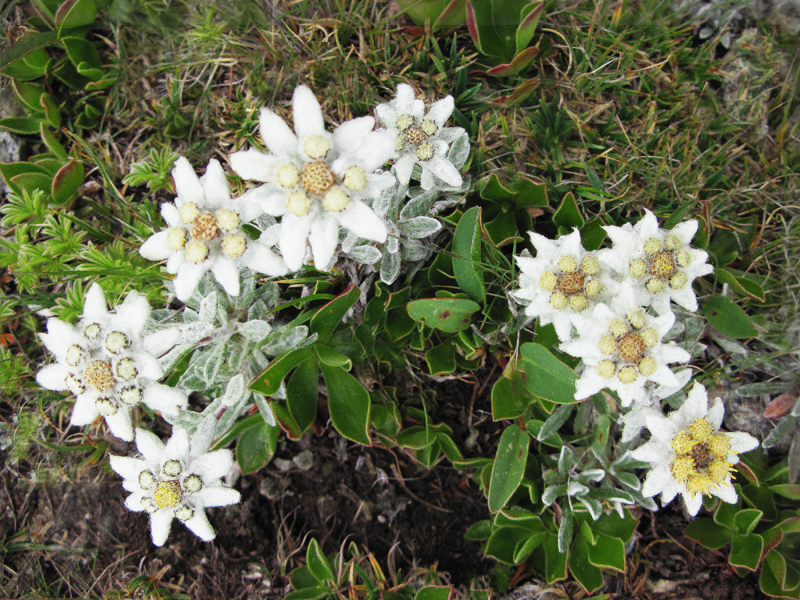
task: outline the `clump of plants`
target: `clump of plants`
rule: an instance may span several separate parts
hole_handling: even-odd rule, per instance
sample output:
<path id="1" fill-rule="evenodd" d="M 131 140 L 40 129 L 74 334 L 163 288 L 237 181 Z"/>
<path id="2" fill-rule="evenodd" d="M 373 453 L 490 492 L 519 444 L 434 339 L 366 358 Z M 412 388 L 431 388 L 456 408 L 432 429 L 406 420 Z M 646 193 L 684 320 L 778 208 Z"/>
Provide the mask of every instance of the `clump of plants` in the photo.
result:
<path id="1" fill-rule="evenodd" d="M 589 141 L 579 167 L 592 187 L 563 187 L 561 178 L 574 136 L 565 112 L 545 102 L 523 122 L 533 142 L 542 146 L 535 176 L 510 166 L 502 177 L 482 169 L 495 158 L 485 140 L 492 121 L 465 117 L 479 87 L 467 89 L 460 74 L 453 94 L 435 94 L 414 78 L 392 73 L 393 86 L 369 91 L 361 109 L 334 125 L 315 78 L 279 89 L 267 107 L 251 98 L 230 125 L 235 143 L 207 149 L 203 161 L 167 149 L 144 152 L 125 175 L 123 191 L 81 132 L 99 126 L 92 109 L 118 74 L 97 53 L 102 42 L 87 35 L 99 12 L 93 1 L 71 0 L 61 3 L 37 2 L 36 44 L 15 46 L 3 67 L 28 116 L 0 121 L 0 128 L 40 138 L 45 152 L 0 168 L 10 192 L 3 211 L 3 259 L 30 311 L 21 316 L 21 301 L 3 316 L 25 319 L 46 352 L 34 375 L 65 427 L 75 426 L 126 493 L 125 508 L 148 516 L 152 544 L 164 546 L 176 519 L 205 543 L 215 539 L 214 509 L 240 503 L 237 479 L 251 477 L 271 462 L 282 438 L 297 441 L 330 427 L 349 443 L 398 449 L 425 470 L 445 463 L 467 473 L 485 496 L 490 518 L 471 524 L 465 535 L 501 565 L 524 565 L 548 585 L 571 577 L 588 593 L 602 589 L 606 572 L 624 572 L 641 516 L 680 499 L 690 522 L 685 534 L 708 549 L 722 549 L 738 574 L 758 571 L 761 591 L 774 597 L 800 597 L 800 559 L 792 550 L 800 511 L 798 485 L 784 482 L 797 457 L 773 461 L 758 446 L 776 446 L 796 423 L 796 406 L 782 410 L 788 424 L 765 440 L 724 425 L 727 409 L 710 385 L 728 372 L 701 367 L 703 331 L 732 355 L 769 327 L 742 307 L 770 300 L 774 283 L 750 272 L 737 252 L 755 243 L 756 228 L 740 222 L 712 238 L 709 212 L 626 199 L 587 164 L 602 145 Z M 457 25 L 462 14 L 482 67 L 470 77 L 510 79 L 493 106 L 511 106 L 525 101 L 540 83 L 525 74 L 553 41 L 538 29 L 545 3 L 515 2 L 512 20 L 500 18 L 496 1 L 409 4 L 408 15 L 437 29 Z M 311 538 L 302 565 L 289 573 L 290 598 L 341 597 L 445 600 L 454 590 L 437 576 L 385 576 L 374 557 L 351 544 L 330 556 Z M 480 455 L 439 415 L 436 396 L 420 382 L 492 370 L 487 388 L 496 443 Z M 428 37 L 434 64 L 461 64 L 455 38 L 447 55 Z M 114 202 L 104 205 L 84 178 L 95 167 Z M 167 137 L 189 137 L 192 123 L 186 120 Z M 56 99 L 67 88 L 81 98 L 76 106 Z M 10 361 L 16 377 L 34 385 L 22 364 Z M 501 135 L 512 136 L 505 117 L 495 123 Z M 580 131 L 588 139 L 610 124 Z M 728 185 L 720 176 L 702 189 Z M 104 435 L 130 444 L 109 446 Z"/>

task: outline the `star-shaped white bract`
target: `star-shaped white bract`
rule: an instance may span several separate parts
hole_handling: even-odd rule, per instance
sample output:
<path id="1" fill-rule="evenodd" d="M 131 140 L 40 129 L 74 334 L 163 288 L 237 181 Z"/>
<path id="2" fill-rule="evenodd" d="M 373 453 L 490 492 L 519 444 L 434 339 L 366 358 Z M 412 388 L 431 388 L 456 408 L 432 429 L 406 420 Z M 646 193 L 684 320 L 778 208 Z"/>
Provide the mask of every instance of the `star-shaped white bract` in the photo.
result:
<path id="1" fill-rule="evenodd" d="M 415 165 L 419 165 L 421 169 L 420 186 L 426 190 L 436 187 L 438 181 L 444 182 L 447 186 L 458 187 L 462 185 L 462 178 L 458 170 L 447 157 L 449 145 L 466 132 L 461 128 L 443 127 L 454 110 L 454 100 L 450 95 L 433 103 L 425 115 L 423 100 L 416 99 L 414 90 L 409 84 L 399 84 L 394 100 L 376 106 L 375 113 L 382 127 L 397 135 L 394 169 L 397 178 L 404 185 L 409 183 Z"/>
<path id="2" fill-rule="evenodd" d="M 724 413 L 724 407 L 720 398 L 715 399 L 709 408 L 706 388 L 696 382 L 682 407 L 666 417 L 658 411 L 648 411 L 644 416 L 651 438 L 646 444 L 631 452 L 631 456 L 637 460 L 650 463 L 652 467 L 643 484 L 642 493 L 647 498 L 660 493 L 662 506 L 667 504 L 679 493 L 683 496 L 688 512 L 695 516 L 701 507 L 703 494 L 715 495 L 727 503 L 736 503 L 737 495 L 731 480 L 731 472 L 739 460 L 738 454 L 758 447 L 758 440 L 744 432 L 719 432 Z"/>
<path id="3" fill-rule="evenodd" d="M 387 230 L 382 219 L 375 214 L 368 204 L 395 180 L 391 174 L 375 172 L 392 157 L 396 137 L 388 131 L 373 132 L 374 121 L 373 117 L 360 117 L 343 123 L 331 133 L 326 131 L 320 106 L 310 89 L 299 85 L 293 95 L 294 133 L 276 113 L 264 107 L 260 111 L 260 132 L 271 154 L 250 150 L 235 153 L 230 157 L 232 168 L 243 178 L 267 183 L 244 195 L 259 203 L 265 213 L 281 218 L 279 240 L 279 247 L 288 268 L 293 271 L 300 270 L 306 255 L 306 246 L 309 241 L 316 268 L 325 270 L 333 259 L 339 240 L 339 228 L 343 227 L 361 238 L 382 243 L 387 240 Z"/>
<path id="4" fill-rule="evenodd" d="M 186 429 L 174 428 L 172 436 L 165 446 L 156 435 L 141 429 L 136 429 L 136 445 L 140 454 L 138 458 L 114 456 L 109 457 L 111 468 L 123 477 L 123 488 L 132 493 L 125 501 L 126 508 L 135 512 L 147 511 L 150 516 L 150 526 L 153 543 L 159 546 L 163 545 L 169 534 L 173 517 L 181 521 L 203 541 L 211 541 L 216 535 L 205 514 L 205 508 L 237 504 L 240 500 L 239 492 L 222 485 L 221 478 L 228 474 L 233 462 L 232 451 L 224 449 L 208 452 L 211 440 L 200 427 L 190 440 Z"/>
<path id="5" fill-rule="evenodd" d="M 571 339 L 573 323 L 579 315 L 590 313 L 594 306 L 601 302 L 610 302 L 619 286 L 610 276 L 610 270 L 602 265 L 599 258 L 604 251 L 587 252 L 582 245 L 579 231 L 576 229 L 571 233 L 554 240 L 533 232 L 528 232 L 538 255 L 534 258 L 527 256 L 517 256 L 516 260 L 520 270 L 520 288 L 511 293 L 515 299 L 527 305 L 525 312 L 528 317 L 537 317 L 542 325 L 553 323 L 560 340 L 567 341 Z"/>
<path id="6" fill-rule="evenodd" d="M 239 265 L 267 275 L 278 276 L 288 272 L 283 261 L 264 244 L 248 238 L 240 227 L 262 214 L 261 206 L 242 197 L 233 199 L 222 167 L 216 159 L 209 161 L 204 177 L 198 178 L 188 161 L 182 157 L 177 161 L 172 173 L 178 195 L 174 204 L 168 203 L 162 206 L 161 213 L 168 227 L 149 238 L 140 249 L 140 254 L 150 260 L 167 260 L 166 271 L 177 275 L 174 282 L 177 297 L 184 302 L 189 299 L 203 275 L 210 270 L 229 295 L 239 295 Z"/>
<path id="7" fill-rule="evenodd" d="M 158 360 L 144 348 L 162 346 L 158 338 L 171 335 L 171 331 L 156 333 L 144 338 L 142 331 L 150 315 L 150 307 L 144 296 L 132 291 L 115 311 L 108 311 L 102 289 L 95 282 L 86 293 L 82 317 L 75 328 L 55 318 L 50 318 L 47 323 L 48 334 L 39 334 L 44 344 L 56 357 L 57 363 L 42 368 L 36 375 L 37 382 L 45 388 L 55 390 L 68 390 L 77 396 L 70 423 L 77 426 L 90 424 L 102 414 L 112 434 L 126 441 L 134 440 L 130 409 L 142 402 L 154 410 L 173 415 L 187 402 L 182 392 L 156 382 L 164 375 Z"/>
<path id="8" fill-rule="evenodd" d="M 605 225 L 605 229 L 614 246 L 600 259 L 613 270 L 632 281 L 638 303 L 644 306 L 652 306 L 659 315 L 670 311 L 670 299 L 689 311 L 696 311 L 699 305 L 691 285 L 695 278 L 711 273 L 714 268 L 706 262 L 708 255 L 705 251 L 693 249 L 689 245 L 698 228 L 698 222 L 693 220 L 680 223 L 670 230 L 660 229 L 655 214 L 645 209 L 645 216 L 635 225 L 627 223 L 621 227 Z"/>
<path id="9" fill-rule="evenodd" d="M 667 364 L 690 361 L 690 354 L 673 343 L 663 343 L 662 339 L 674 324 L 675 318 L 672 312 L 656 317 L 651 316 L 635 302 L 634 294 L 629 286 L 623 286 L 611 307 L 605 304 L 598 304 L 588 315 L 579 317 L 575 322 L 578 336 L 570 342 L 560 344 L 560 350 L 583 360 L 586 369 L 576 383 L 575 398 L 580 400 L 591 396 L 604 388 L 617 391 L 623 406 L 628 406 L 635 400 L 645 403 L 649 400 L 649 394 L 645 389 L 645 384 L 650 381 L 660 385 L 675 386 L 680 383 Z"/>

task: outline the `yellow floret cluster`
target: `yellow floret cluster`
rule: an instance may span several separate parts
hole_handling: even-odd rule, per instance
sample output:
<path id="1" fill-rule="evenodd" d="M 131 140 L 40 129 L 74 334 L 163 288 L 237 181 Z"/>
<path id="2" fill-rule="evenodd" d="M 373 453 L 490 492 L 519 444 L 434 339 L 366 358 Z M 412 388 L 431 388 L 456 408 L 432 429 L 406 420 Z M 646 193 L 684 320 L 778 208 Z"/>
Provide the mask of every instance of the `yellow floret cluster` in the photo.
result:
<path id="1" fill-rule="evenodd" d="M 697 493 L 710 495 L 711 489 L 724 483 L 730 476 L 734 466 L 727 460 L 730 449 L 730 440 L 727 435 L 715 430 L 705 418 L 694 420 L 686 429 L 679 432 L 672 440 L 671 446 L 676 455 L 671 464 L 671 474 L 678 483 L 684 483 L 688 492 L 692 494 Z"/>

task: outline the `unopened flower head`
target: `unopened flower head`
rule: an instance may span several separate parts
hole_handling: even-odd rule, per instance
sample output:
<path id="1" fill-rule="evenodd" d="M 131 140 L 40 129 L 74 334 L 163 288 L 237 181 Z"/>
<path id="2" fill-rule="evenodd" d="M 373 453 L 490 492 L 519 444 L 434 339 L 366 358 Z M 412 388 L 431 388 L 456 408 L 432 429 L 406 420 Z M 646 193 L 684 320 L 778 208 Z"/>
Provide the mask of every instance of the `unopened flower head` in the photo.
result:
<path id="1" fill-rule="evenodd" d="M 375 113 L 382 127 L 396 134 L 396 145 L 394 171 L 402 184 L 408 184 L 415 164 L 421 167 L 421 187 L 426 190 L 434 188 L 439 180 L 452 187 L 459 187 L 462 183 L 462 178 L 458 170 L 447 158 L 448 146 L 466 132 L 461 128 L 449 128 L 444 126 L 454 110 L 454 100 L 450 95 L 433 103 L 425 114 L 423 101 L 415 98 L 414 88 L 407 84 L 399 84 L 394 100 L 376 106 Z"/>
<path id="2" fill-rule="evenodd" d="M 650 497 L 660 493 L 662 505 L 667 505 L 679 492 L 683 497 L 690 515 L 696 515 L 702 505 L 702 495 L 714 495 L 729 503 L 736 503 L 737 495 L 731 481 L 732 468 L 739 462 L 738 454 L 758 447 L 758 440 L 746 433 L 740 432 L 729 433 L 720 431 L 725 409 L 720 398 L 715 399 L 709 407 L 706 389 L 696 382 L 681 408 L 666 417 L 653 409 L 644 415 L 647 429 L 651 432 L 651 440 L 631 453 L 634 459 L 650 463 L 652 467 L 645 480 L 642 490 L 644 497 Z"/>
<path id="3" fill-rule="evenodd" d="M 624 285 L 615 300 L 612 308 L 604 304 L 598 304 L 589 314 L 576 319 L 577 337 L 570 342 L 564 343 L 559 347 L 563 351 L 582 359 L 586 369 L 576 383 L 575 399 L 584 399 L 605 388 L 617 391 L 624 406 L 628 406 L 635 400 L 644 403 L 648 400 L 644 385 L 648 382 L 670 386 L 678 385 L 678 380 L 667 364 L 688 361 L 690 354 L 673 343 L 663 343 L 662 339 L 674 324 L 675 318 L 672 312 L 654 318 L 635 303 L 633 290 Z"/>
<path id="4" fill-rule="evenodd" d="M 310 89 L 299 85 L 293 95 L 294 132 L 273 110 L 262 108 L 260 116 L 260 132 L 271 154 L 251 150 L 234 153 L 230 158 L 233 169 L 244 178 L 267 183 L 244 195 L 260 203 L 265 214 L 281 217 L 279 247 L 288 268 L 293 271 L 300 269 L 304 261 L 308 241 L 317 268 L 326 270 L 338 246 L 339 227 L 343 227 L 363 238 L 383 243 L 387 237 L 386 227 L 368 204 L 393 182 L 391 174 L 375 173 L 391 156 L 394 150 L 395 135 L 388 132 L 374 132 L 374 119 L 370 117 L 355 118 L 342 124 L 331 133 L 326 131 L 320 106 Z"/>
<path id="5" fill-rule="evenodd" d="M 161 213 L 168 227 L 150 237 L 140 249 L 140 254 L 150 260 L 167 260 L 167 270 L 176 275 L 175 282 L 176 295 L 184 302 L 190 298 L 202 276 L 210 270 L 228 294 L 235 296 L 240 292 L 239 265 L 264 274 L 276 276 L 287 273 L 282 260 L 265 245 L 246 236 L 241 227 L 261 214 L 260 205 L 242 199 L 232 199 L 224 172 L 219 162 L 213 159 L 209 162 L 204 176 L 199 179 L 187 160 L 182 157 L 177 161 L 172 173 L 175 181 L 177 196 L 174 204 L 169 203 L 162 206 Z"/>
<path id="6" fill-rule="evenodd" d="M 143 338 L 142 331 L 150 315 L 150 308 L 145 298 L 136 292 L 130 292 L 123 303 L 113 311 L 108 311 L 102 289 L 95 282 L 86 293 L 82 319 L 73 327 L 55 318 L 48 319 L 46 334 L 40 334 L 44 344 L 56 357 L 57 363 L 45 367 L 37 373 L 37 382 L 45 388 L 56 390 L 68 390 L 77 397 L 71 418 L 71 424 L 79 426 L 92 423 L 98 416 L 103 416 L 111 431 L 116 437 L 130 442 L 133 438 L 131 408 L 142 402 L 155 410 L 172 415 L 187 401 L 183 393 L 156 382 L 164 374 L 157 359 L 144 348 L 159 342 L 153 338 L 170 333 L 159 333 Z"/>
<path id="7" fill-rule="evenodd" d="M 538 317 L 542 324 L 553 323 L 560 340 L 566 341 L 572 338 L 572 326 L 577 316 L 591 312 L 595 305 L 612 297 L 618 286 L 609 275 L 610 270 L 599 262 L 600 252 L 587 252 L 582 245 L 579 231 L 575 229 L 571 234 L 561 237 L 554 241 L 533 232 L 528 232 L 537 251 L 536 258 L 521 256 L 516 257 L 520 272 L 520 288 L 512 293 L 514 298 L 527 304 L 525 313 L 530 317 Z"/>
<path id="8" fill-rule="evenodd" d="M 230 450 L 208 451 L 211 440 L 200 427 L 190 441 L 185 429 L 176 428 L 165 446 L 156 435 L 141 429 L 136 429 L 136 443 L 140 456 L 136 458 L 110 456 L 110 466 L 124 478 L 123 488 L 131 493 L 124 503 L 130 511 L 149 513 L 152 542 L 159 546 L 163 545 L 169 534 L 173 518 L 181 521 L 194 533 L 204 541 L 211 541 L 216 535 L 205 514 L 205 508 L 234 504 L 240 501 L 239 492 L 223 486 L 221 480 L 230 470 L 233 460 Z"/>
<path id="9" fill-rule="evenodd" d="M 635 225 L 628 223 L 621 227 L 611 226 L 604 227 L 614 246 L 601 258 L 607 265 L 622 276 L 631 280 L 639 303 L 646 306 L 651 305 L 660 315 L 668 312 L 671 299 L 687 310 L 696 311 L 698 305 L 692 286 L 694 279 L 712 272 L 714 267 L 706 263 L 708 253 L 689 247 L 698 227 L 698 222 L 694 220 L 681 223 L 670 230 L 660 229 L 655 214 L 645 209 L 645 216 Z"/>

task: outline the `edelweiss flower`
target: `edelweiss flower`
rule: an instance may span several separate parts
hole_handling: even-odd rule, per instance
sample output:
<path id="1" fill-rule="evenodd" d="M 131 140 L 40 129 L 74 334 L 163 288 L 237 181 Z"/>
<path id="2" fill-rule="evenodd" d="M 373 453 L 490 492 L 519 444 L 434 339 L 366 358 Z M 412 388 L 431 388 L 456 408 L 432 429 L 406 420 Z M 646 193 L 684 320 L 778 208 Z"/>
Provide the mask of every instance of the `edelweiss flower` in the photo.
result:
<path id="1" fill-rule="evenodd" d="M 223 486 L 221 480 L 229 471 L 233 461 L 231 450 L 208 451 L 211 439 L 199 428 L 190 441 L 186 429 L 175 428 L 171 438 L 165 446 L 157 436 L 140 428 L 136 432 L 136 444 L 142 458 L 109 456 L 111 468 L 123 477 L 123 488 L 132 493 L 125 501 L 126 508 L 135 512 L 147 511 L 150 516 L 150 526 L 153 543 L 159 546 L 163 545 L 169 534 L 173 518 L 180 520 L 203 541 L 213 540 L 216 534 L 207 519 L 204 509 L 208 507 L 226 506 L 240 502 L 240 492 Z"/>
<path id="2" fill-rule="evenodd" d="M 408 184 L 415 164 L 421 167 L 421 186 L 427 190 L 434 188 L 438 179 L 453 187 L 461 186 L 462 178 L 458 170 L 447 157 L 449 145 L 466 132 L 461 128 L 447 128 L 443 126 L 454 111 L 454 100 L 450 95 L 432 104 L 427 114 L 423 116 L 424 104 L 422 100 L 416 99 L 413 88 L 407 84 L 399 84 L 394 100 L 375 106 L 375 113 L 382 126 L 397 135 L 394 170 L 401 184 Z"/>
<path id="3" fill-rule="evenodd" d="M 145 298 L 133 290 L 115 311 L 108 312 L 102 289 L 95 282 L 86 294 L 82 318 L 74 328 L 56 318 L 50 318 L 47 323 L 48 334 L 40 334 L 43 343 L 56 356 L 58 363 L 42 368 L 36 375 L 37 382 L 45 388 L 55 390 L 68 390 L 77 396 L 70 423 L 77 426 L 91 424 L 100 414 L 104 417 L 112 434 L 126 441 L 134 440 L 130 409 L 142 402 L 154 409 L 174 416 L 186 402 L 185 394 L 156 382 L 164 374 L 157 359 L 144 349 L 148 346 L 159 346 L 159 337 L 172 335 L 171 331 L 158 332 L 144 339 L 141 332 L 150 315 L 150 308 Z"/>
<path id="4" fill-rule="evenodd" d="M 662 506 L 667 504 L 680 492 L 691 515 L 696 515 L 702 505 L 702 494 L 715 495 L 727 503 L 735 503 L 738 497 L 731 481 L 731 472 L 739 460 L 738 454 L 758 447 L 758 441 L 747 433 L 739 432 L 728 433 L 719 431 L 724 416 L 724 407 L 720 398 L 716 398 L 709 409 L 706 388 L 696 382 L 685 403 L 667 418 L 655 410 L 645 414 L 646 425 L 652 436 L 649 442 L 630 453 L 634 459 L 651 463 L 653 468 L 646 477 L 642 490 L 644 497 L 650 497 L 660 493 Z"/>
<path id="5" fill-rule="evenodd" d="M 660 385 L 677 386 L 679 381 L 667 365 L 676 362 L 689 362 L 690 354 L 671 342 L 666 344 L 661 341 L 674 324 L 675 318 L 671 312 L 656 318 L 649 315 L 635 302 L 633 291 L 625 285 L 614 301 L 613 309 L 605 304 L 598 304 L 590 315 L 575 320 L 578 337 L 570 342 L 561 344 L 560 349 L 574 356 L 582 358 L 586 369 L 576 383 L 575 399 L 587 398 L 604 388 L 617 391 L 623 406 L 629 406 L 634 399 L 646 403 L 645 383 L 651 381 Z"/>
<path id="6" fill-rule="evenodd" d="M 553 323 L 559 337 L 563 342 L 572 338 L 572 325 L 578 315 L 588 312 L 599 302 L 607 301 L 614 296 L 617 285 L 610 277 L 609 270 L 602 267 L 599 258 L 602 252 L 587 252 L 582 245 L 579 231 L 575 229 L 571 234 L 563 236 L 554 241 L 533 232 L 528 232 L 537 251 L 537 257 L 517 256 L 516 260 L 520 270 L 520 289 L 512 292 L 512 296 L 523 303 L 527 304 L 526 315 L 538 318 L 543 325 Z"/>
<path id="7" fill-rule="evenodd" d="M 181 156 L 172 171 L 178 195 L 174 204 L 164 204 L 160 212 L 169 227 L 150 237 L 140 248 L 140 254 L 150 260 L 167 260 L 167 271 L 177 275 L 174 283 L 177 297 L 184 302 L 189 299 L 203 275 L 210 270 L 229 295 L 237 296 L 240 288 L 238 264 L 261 273 L 276 276 L 287 273 L 284 262 L 266 246 L 248 238 L 240 227 L 261 214 L 260 206 L 243 198 L 231 199 L 229 187 L 220 163 L 214 159 L 210 160 L 204 176 L 199 179 L 187 160 Z"/>
<path id="8" fill-rule="evenodd" d="M 394 179 L 391 175 L 374 173 L 392 156 L 395 139 L 389 132 L 373 132 L 374 120 L 371 116 L 346 121 L 329 134 L 325 129 L 320 105 L 309 88 L 298 85 L 293 96 L 294 133 L 280 117 L 267 108 L 262 108 L 260 116 L 260 132 L 270 151 L 269 155 L 253 150 L 237 152 L 230 156 L 232 168 L 244 178 L 268 183 L 244 195 L 261 203 L 263 211 L 270 215 L 282 217 L 279 241 L 279 248 L 289 269 L 296 272 L 302 266 L 306 253 L 306 243 L 310 241 L 315 267 L 325 270 L 333 258 L 338 242 L 339 227 L 344 227 L 362 238 L 382 243 L 386 241 L 387 231 L 383 222 L 364 201 L 376 198 Z"/>
<path id="9" fill-rule="evenodd" d="M 694 279 L 712 272 L 714 268 L 706 262 L 708 256 L 706 252 L 688 247 L 698 228 L 698 222 L 693 220 L 680 223 L 670 230 L 659 229 L 655 214 L 645 209 L 645 216 L 635 226 L 628 223 L 621 227 L 605 226 L 605 230 L 613 242 L 613 247 L 601 258 L 611 269 L 632 280 L 638 303 L 643 306 L 652 305 L 659 315 L 669 311 L 670 299 L 689 311 L 697 311 L 698 303 L 691 285 Z"/>

